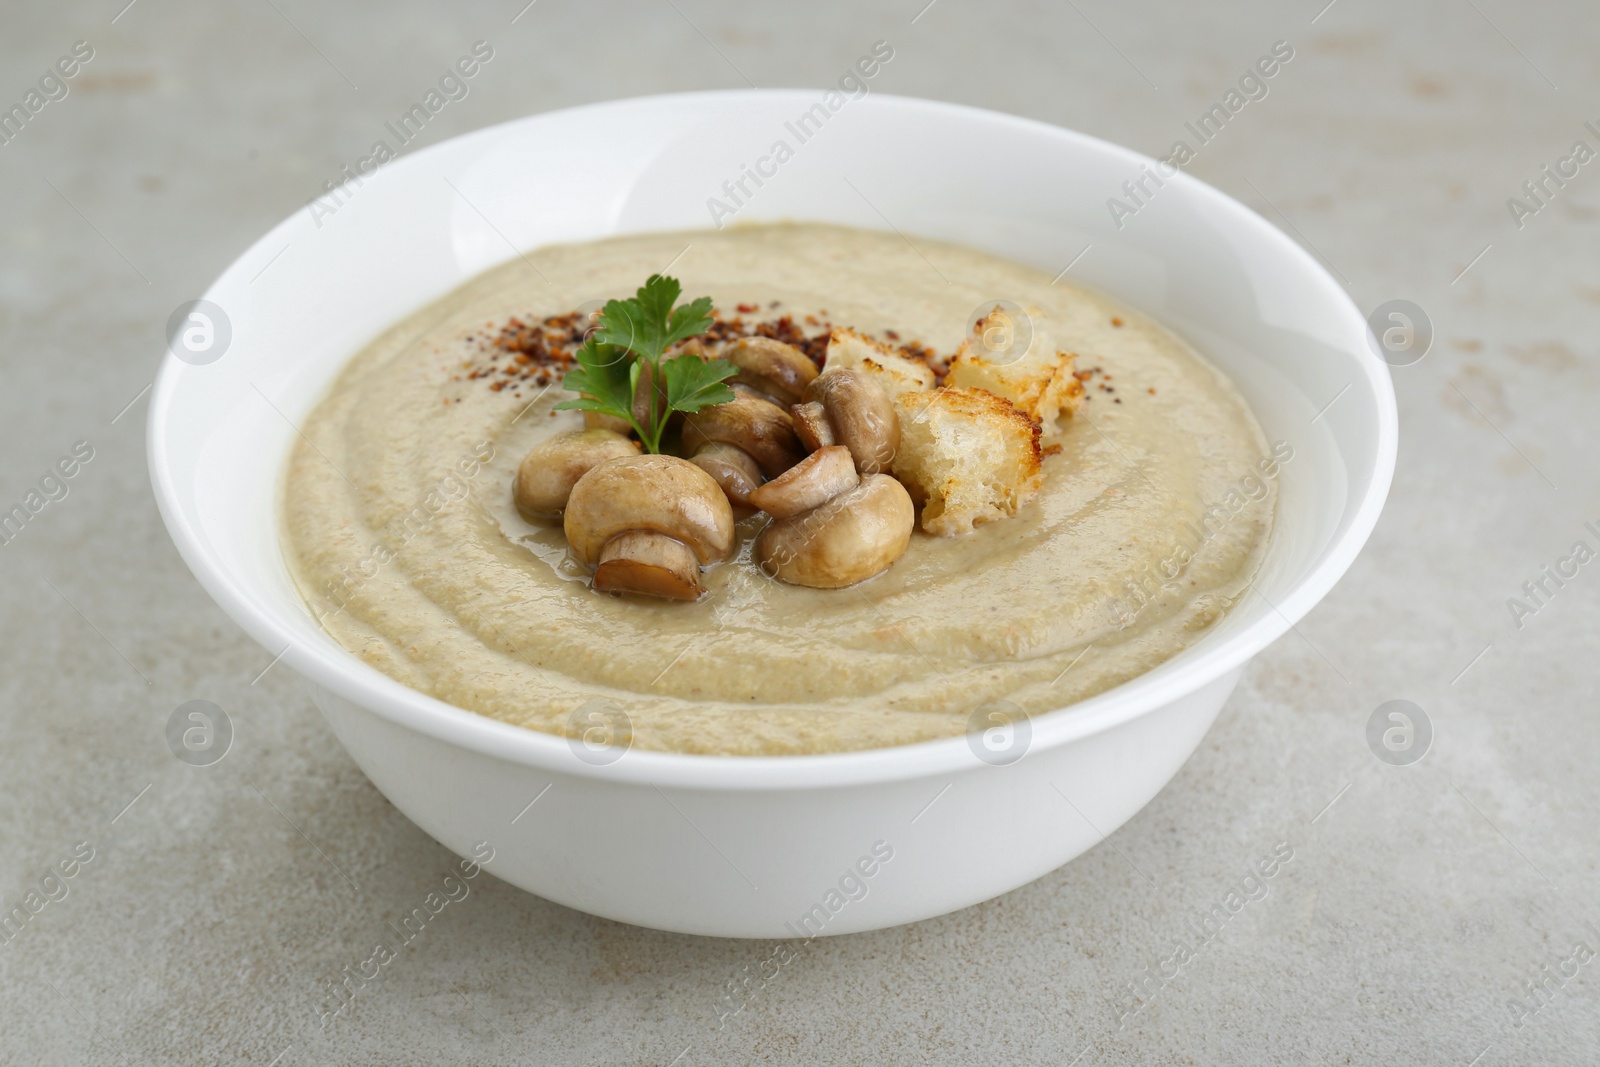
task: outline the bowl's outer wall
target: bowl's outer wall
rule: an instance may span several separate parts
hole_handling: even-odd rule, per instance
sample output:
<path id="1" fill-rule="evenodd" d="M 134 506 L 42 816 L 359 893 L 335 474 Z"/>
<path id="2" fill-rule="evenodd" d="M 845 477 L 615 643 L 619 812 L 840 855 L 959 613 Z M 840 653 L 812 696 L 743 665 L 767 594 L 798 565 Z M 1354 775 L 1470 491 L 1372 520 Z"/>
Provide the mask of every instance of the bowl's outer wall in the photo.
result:
<path id="1" fill-rule="evenodd" d="M 1150 161 L 1118 147 L 1041 124 L 951 105 L 876 96 L 851 103 L 739 212 L 738 221 L 812 218 L 963 242 L 1054 271 L 1083 253 L 1071 276 L 1136 305 L 1183 331 L 1239 383 L 1269 432 L 1297 449 L 1281 476 L 1278 530 L 1252 593 L 1188 650 L 1137 680 L 1033 722 L 1033 749 L 1019 765 L 997 770 L 979 763 L 961 738 L 861 753 L 758 761 L 636 752 L 603 769 L 578 763 L 564 740 L 457 710 L 382 675 L 339 648 L 308 614 L 284 565 L 278 517 L 280 475 L 298 424 L 354 350 L 411 309 L 529 247 L 625 232 L 707 226 L 706 199 L 817 93 L 781 91 L 692 94 L 624 101 L 532 117 L 420 150 L 368 177 L 327 220 L 296 213 L 240 257 L 205 295 L 233 316 L 233 348 L 206 367 L 166 360 L 151 398 L 149 452 L 157 500 L 176 545 L 209 593 L 256 639 L 322 690 L 321 703 L 353 757 L 406 814 L 459 853 L 486 839 L 499 849 L 491 871 L 570 906 L 667 929 L 774 937 L 877 839 L 897 850 L 866 896 L 831 919 L 828 933 L 887 925 L 990 897 L 1051 869 L 1101 838 L 1137 810 L 1191 752 L 1244 663 L 1301 617 L 1345 571 L 1374 524 L 1392 473 L 1397 429 L 1388 373 L 1368 349 L 1363 316 L 1310 256 L 1242 206 L 1182 174 L 1119 230 L 1103 203 Z M 1100 777 L 1082 754 L 1110 746 L 1116 771 Z M 556 783 L 526 816 L 510 821 L 530 799 L 522 783 Z M 576 828 L 570 835 L 536 830 L 554 811 Z M 945 784 L 955 783 L 914 825 L 910 817 Z"/>
<path id="2" fill-rule="evenodd" d="M 1192 754 L 1238 680 L 1238 670 L 1163 708 L 1076 743 L 1027 753 L 1008 767 L 973 762 L 960 773 L 818 790 L 771 791 L 731 797 L 722 791 L 619 784 L 587 776 L 539 770 L 463 748 L 445 747 L 316 685 L 311 692 L 344 746 L 384 795 L 430 835 L 464 858 L 494 853 L 484 868 L 514 885 L 570 907 L 624 922 L 689 934 L 774 939 L 859 932 L 924 919 L 979 902 L 1045 874 L 1099 843 L 1149 801 Z"/>

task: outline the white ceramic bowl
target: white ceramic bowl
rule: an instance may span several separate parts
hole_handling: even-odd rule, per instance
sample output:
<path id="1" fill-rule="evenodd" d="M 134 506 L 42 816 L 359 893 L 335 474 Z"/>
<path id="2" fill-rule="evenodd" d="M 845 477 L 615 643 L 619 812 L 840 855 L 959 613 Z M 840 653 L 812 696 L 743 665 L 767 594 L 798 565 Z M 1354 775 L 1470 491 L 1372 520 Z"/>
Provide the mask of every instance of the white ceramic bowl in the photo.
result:
<path id="1" fill-rule="evenodd" d="M 317 211 L 299 210 L 232 263 L 205 296 L 231 319 L 231 346 L 207 366 L 166 358 L 149 407 L 149 458 L 158 504 L 179 550 L 209 593 L 247 632 L 306 679 L 341 743 L 378 788 L 422 829 L 462 856 L 488 841 L 499 878 L 577 909 L 635 924 L 697 934 L 774 938 L 870 930 L 946 913 L 1021 886 L 1094 846 L 1147 803 L 1198 745 L 1249 660 L 1305 614 L 1345 571 L 1374 526 L 1391 480 L 1398 426 L 1388 370 L 1369 348 L 1363 315 L 1313 258 L 1250 210 L 1180 173 L 1118 230 L 1106 202 L 1153 160 L 1096 139 L 1003 114 L 880 94 L 848 101 L 738 211 L 737 220 L 821 220 L 958 242 L 1056 273 L 1081 254 L 1070 276 L 1138 307 L 1187 337 L 1235 380 L 1268 432 L 1296 450 L 1281 472 L 1279 516 L 1258 588 L 1192 647 L 1155 670 L 1099 696 L 1034 719 L 1026 757 L 1005 767 L 982 762 L 964 737 L 854 754 L 774 758 L 716 758 L 634 751 L 603 767 L 579 759 L 568 740 L 499 723 L 420 694 L 364 665 L 324 634 L 303 605 L 284 565 L 276 507 L 284 464 L 296 429 L 344 361 L 386 325 L 523 249 L 632 232 L 710 227 L 708 200 L 771 149 L 822 93 L 736 91 L 632 99 L 540 115 L 456 138 L 387 165 Z"/>

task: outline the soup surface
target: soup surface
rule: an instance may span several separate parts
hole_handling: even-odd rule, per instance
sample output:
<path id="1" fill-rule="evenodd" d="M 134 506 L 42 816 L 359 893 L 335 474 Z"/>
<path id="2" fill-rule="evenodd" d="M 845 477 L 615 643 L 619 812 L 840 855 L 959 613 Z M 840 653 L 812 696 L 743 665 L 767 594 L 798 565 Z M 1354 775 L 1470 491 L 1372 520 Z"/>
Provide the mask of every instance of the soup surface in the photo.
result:
<path id="1" fill-rule="evenodd" d="M 1008 702 L 1032 715 L 1059 708 L 1144 673 L 1195 641 L 1246 590 L 1270 535 L 1278 468 L 1292 453 L 1270 445 L 1232 383 L 1178 338 L 1136 312 L 1042 272 L 968 249 L 878 232 L 802 224 L 630 237 L 537 250 L 490 271 L 393 327 L 354 357 L 304 424 L 286 476 L 284 510 L 292 568 L 310 607 L 337 641 L 380 671 L 459 707 L 524 727 L 577 737 L 598 722 L 637 748 L 729 755 L 824 753 L 896 745 L 967 732 L 975 716 Z M 845 590 L 816 590 L 777 583 L 750 561 L 750 545 L 766 516 L 741 521 L 735 553 L 703 574 L 707 594 L 693 604 L 597 594 L 569 552 L 559 524 L 532 526 L 516 513 L 510 489 L 519 460 L 543 437 L 582 425 L 578 412 L 555 412 L 561 374 L 536 359 L 544 338 L 572 328 L 572 311 L 631 294 L 648 274 L 671 270 L 688 298 L 710 295 L 723 321 L 819 338 L 830 323 L 949 356 L 977 310 L 999 298 L 1039 310 L 1060 349 L 1073 353 L 1090 400 L 1045 433 L 1041 490 L 1013 516 L 952 539 L 916 532 L 906 553 L 888 572 Z"/>

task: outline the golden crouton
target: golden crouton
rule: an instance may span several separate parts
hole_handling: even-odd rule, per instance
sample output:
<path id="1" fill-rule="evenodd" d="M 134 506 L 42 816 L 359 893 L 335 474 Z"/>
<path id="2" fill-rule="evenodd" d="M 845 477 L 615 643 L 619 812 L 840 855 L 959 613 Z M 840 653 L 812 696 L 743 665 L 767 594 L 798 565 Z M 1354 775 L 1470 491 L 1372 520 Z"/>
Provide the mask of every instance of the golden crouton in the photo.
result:
<path id="1" fill-rule="evenodd" d="M 880 385 L 890 397 L 906 392 L 932 389 L 936 383 L 935 372 L 922 362 L 904 357 L 890 347 L 846 327 L 835 327 L 832 331 L 824 363 L 824 373 L 842 368 L 859 369 Z"/>
<path id="2" fill-rule="evenodd" d="M 965 338 L 952 361 L 947 384 L 985 389 L 1012 402 L 1017 408 L 1040 424 L 1046 434 L 1055 432 L 1057 418 L 1072 414 L 1082 402 L 1085 390 L 1074 374 L 1074 355 L 1059 351 L 1039 309 L 1030 308 L 1025 311 L 1030 321 L 1026 325 L 1014 322 L 1000 305 L 974 325 L 974 337 Z M 1028 344 L 1027 351 L 1020 353 L 999 344 L 985 345 L 984 337 L 991 334 Z"/>
<path id="3" fill-rule="evenodd" d="M 982 389 L 946 386 L 933 391 L 904 393 L 895 400 L 902 438 L 892 469 L 922 507 L 922 529 L 936 536 L 955 536 L 969 532 L 976 526 L 1010 516 L 1038 489 L 1040 472 L 1039 426 L 1008 401 Z"/>

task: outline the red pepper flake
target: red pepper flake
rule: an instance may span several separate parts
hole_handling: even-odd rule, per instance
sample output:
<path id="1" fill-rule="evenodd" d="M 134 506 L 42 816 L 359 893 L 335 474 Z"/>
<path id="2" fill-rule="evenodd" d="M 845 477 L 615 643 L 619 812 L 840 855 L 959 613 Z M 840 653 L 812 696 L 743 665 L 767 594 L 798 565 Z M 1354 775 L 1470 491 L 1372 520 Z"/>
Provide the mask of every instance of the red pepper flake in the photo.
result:
<path id="1" fill-rule="evenodd" d="M 1121 327 L 1124 325 L 1123 320 L 1119 317 L 1114 317 L 1110 320 L 1113 327 Z"/>
<path id="2" fill-rule="evenodd" d="M 528 382 L 542 387 L 558 381 L 576 363 L 574 353 L 585 341 L 585 333 L 595 325 L 594 317 L 574 311 L 540 318 L 531 315 L 510 317 L 497 329 L 492 322 L 483 334 L 471 333 L 464 338 L 486 356 L 510 355 L 510 363 L 502 367 L 496 357 L 483 366 L 470 359 L 461 364 L 466 379 L 471 380 L 501 376 L 489 386 L 496 391 Z M 697 339 L 712 356 L 721 347 L 745 337 L 758 336 L 777 340 L 802 350 L 820 369 L 824 364 L 833 328 L 825 313 L 804 315 L 801 322 L 788 313 L 763 322 L 742 317 L 760 312 L 759 304 L 736 304 L 736 315 L 728 316 L 720 309 L 713 309 L 711 326 Z M 928 365 L 940 378 L 948 373 L 948 358 L 914 340 L 897 346 L 901 355 Z M 883 332 L 891 341 L 899 342 L 899 333 L 889 330 Z M 770 308 L 780 307 L 782 302 L 772 301 Z"/>

